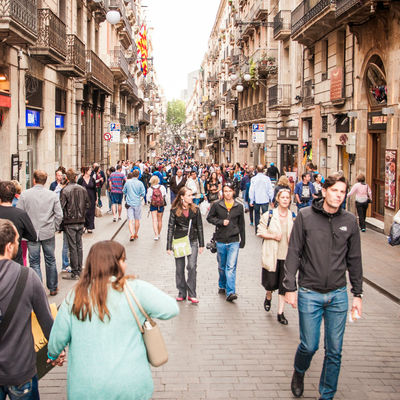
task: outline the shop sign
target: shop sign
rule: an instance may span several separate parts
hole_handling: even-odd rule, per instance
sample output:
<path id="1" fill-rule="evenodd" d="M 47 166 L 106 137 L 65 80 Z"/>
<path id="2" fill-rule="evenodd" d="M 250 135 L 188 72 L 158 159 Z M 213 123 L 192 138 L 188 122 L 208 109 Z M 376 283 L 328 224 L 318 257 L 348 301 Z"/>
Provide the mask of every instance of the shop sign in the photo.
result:
<path id="1" fill-rule="evenodd" d="M 11 157 L 11 169 L 12 167 L 11 174 L 11 179 L 20 181 L 19 180 L 19 164 L 20 166 L 19 159 L 19 155 L 17 154 L 12 154 Z"/>
<path id="2" fill-rule="evenodd" d="M 239 140 L 239 148 L 248 148 L 248 141 L 246 140 Z"/>
<path id="3" fill-rule="evenodd" d="M 8 95 L 4 94 L 0 94 L 0 107 L 6 108 L 10 108 L 11 106 L 11 97 Z"/>
<path id="4" fill-rule="evenodd" d="M 26 127 L 33 127 L 40 128 L 40 111 L 38 110 L 28 109 L 27 107 L 26 112 Z"/>
<path id="5" fill-rule="evenodd" d="M 121 126 L 120 123 L 116 123 L 112 122 L 110 124 L 110 130 L 111 138 L 110 142 L 117 143 L 121 142 L 120 141 Z"/>
<path id="6" fill-rule="evenodd" d="M 376 112 L 369 112 L 368 115 L 368 128 L 374 130 L 386 130 L 387 119 L 387 115 L 383 115 L 380 111 Z"/>
<path id="7" fill-rule="evenodd" d="M 333 103 L 335 101 L 342 100 L 343 98 L 343 91 L 344 87 L 343 83 L 343 67 L 337 67 L 331 72 L 330 83 L 330 99 Z"/>
<path id="8" fill-rule="evenodd" d="M 396 179 L 397 157 L 397 150 L 391 150 L 387 149 L 389 150 L 385 150 L 385 207 L 395 210 L 396 208 Z"/>
<path id="9" fill-rule="evenodd" d="M 265 124 L 252 124 L 252 142 L 257 144 L 258 143 L 264 143 L 265 141 Z"/>
<path id="10" fill-rule="evenodd" d="M 64 129 L 64 122 L 65 116 L 61 114 L 56 114 L 55 117 L 55 128 L 58 129 Z"/>

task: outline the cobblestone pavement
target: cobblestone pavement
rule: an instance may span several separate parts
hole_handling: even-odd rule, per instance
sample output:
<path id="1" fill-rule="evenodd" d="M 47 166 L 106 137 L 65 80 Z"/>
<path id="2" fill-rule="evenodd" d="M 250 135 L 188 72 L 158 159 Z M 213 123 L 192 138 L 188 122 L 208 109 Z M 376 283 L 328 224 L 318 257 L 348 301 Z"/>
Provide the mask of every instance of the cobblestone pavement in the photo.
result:
<path id="1" fill-rule="evenodd" d="M 180 304 L 180 315 L 171 321 L 162 321 L 161 326 L 170 355 L 169 362 L 163 367 L 154 369 L 155 390 L 153 399 L 251 399 L 255 398 L 272 399 L 292 399 L 290 384 L 294 354 L 298 343 L 298 319 L 296 311 L 287 307 L 285 313 L 289 321 L 289 326 L 282 326 L 276 320 L 277 299 L 274 295 L 271 313 L 266 313 L 263 308 L 264 291 L 260 284 L 260 251 L 261 241 L 255 237 L 253 227 L 247 226 L 247 246 L 240 252 L 237 277 L 238 300 L 233 305 L 217 294 L 217 275 L 216 256 L 207 251 L 198 258 L 198 295 L 200 302 L 197 306 L 186 302 Z M 336 399 L 361 400 L 400 399 L 400 307 L 370 287 L 365 284 L 364 313 L 362 319 L 352 324 L 348 323 L 344 343 L 342 367 Z M 168 209 L 164 216 L 163 233 L 159 242 L 154 242 L 151 226 L 151 219 L 144 213 L 139 239 L 133 243 L 129 241 L 128 228 L 124 226 L 116 239 L 126 246 L 129 272 L 154 284 L 172 296 L 176 296 L 174 259 L 166 254 L 165 249 Z M 398 269 L 399 249 L 388 249 L 383 235 L 368 232 L 363 238 L 365 273 L 381 279 L 381 284 L 394 282 L 394 289 L 400 277 Z M 66 367 L 54 369 L 40 381 L 41 400 L 66 399 Z M 323 360 L 323 341 L 305 378 L 305 399 L 318 399 L 318 382 Z M 85 252 L 93 241 L 110 238 L 118 228 L 109 215 L 97 220 L 97 228 L 92 236 L 85 235 Z M 67 283 L 62 281 L 62 291 L 58 297 L 60 302 L 68 289 Z M 212 227 L 205 223 L 205 240 L 211 237 Z"/>

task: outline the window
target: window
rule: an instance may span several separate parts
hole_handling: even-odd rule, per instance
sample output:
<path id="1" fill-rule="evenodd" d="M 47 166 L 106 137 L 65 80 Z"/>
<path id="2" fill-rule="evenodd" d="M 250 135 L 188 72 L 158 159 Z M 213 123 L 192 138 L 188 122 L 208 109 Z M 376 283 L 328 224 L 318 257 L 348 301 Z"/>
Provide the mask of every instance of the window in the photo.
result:
<path id="1" fill-rule="evenodd" d="M 66 113 L 66 91 L 62 89 L 58 88 L 56 88 L 55 99 L 55 111 L 61 113 Z"/>
<path id="2" fill-rule="evenodd" d="M 322 43 L 322 47 L 321 64 L 322 62 L 321 70 L 322 74 L 321 75 L 321 81 L 327 80 L 328 78 L 328 50 L 329 44 L 328 40 L 324 40 Z"/>
<path id="3" fill-rule="evenodd" d="M 27 107 L 33 107 L 42 108 L 43 104 L 43 82 L 30 75 L 26 75 L 25 79 L 26 99 L 26 103 Z"/>
<path id="4" fill-rule="evenodd" d="M 58 15 L 60 19 L 64 22 L 65 22 L 66 18 L 66 1 L 64 0 L 59 0 L 58 3 Z"/>

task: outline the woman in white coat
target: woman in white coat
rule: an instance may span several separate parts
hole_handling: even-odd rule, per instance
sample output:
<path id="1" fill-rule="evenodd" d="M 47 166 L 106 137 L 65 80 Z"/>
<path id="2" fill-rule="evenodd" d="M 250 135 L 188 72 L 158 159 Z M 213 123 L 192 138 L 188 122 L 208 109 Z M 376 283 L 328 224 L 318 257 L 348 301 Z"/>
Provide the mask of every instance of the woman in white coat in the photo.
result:
<path id="1" fill-rule="evenodd" d="M 276 200 L 278 207 L 263 214 L 260 220 L 257 231 L 257 236 L 263 238 L 262 251 L 262 284 L 266 291 L 266 297 L 264 301 L 264 310 L 269 311 L 271 307 L 272 292 L 278 290 L 278 308 L 277 321 L 286 326 L 288 322 L 284 315 L 284 300 L 285 290 L 283 286 L 284 264 L 287 255 L 289 239 L 293 226 L 293 222 L 295 215 L 289 209 L 291 201 L 291 192 L 289 188 L 282 188 L 276 195 Z"/>

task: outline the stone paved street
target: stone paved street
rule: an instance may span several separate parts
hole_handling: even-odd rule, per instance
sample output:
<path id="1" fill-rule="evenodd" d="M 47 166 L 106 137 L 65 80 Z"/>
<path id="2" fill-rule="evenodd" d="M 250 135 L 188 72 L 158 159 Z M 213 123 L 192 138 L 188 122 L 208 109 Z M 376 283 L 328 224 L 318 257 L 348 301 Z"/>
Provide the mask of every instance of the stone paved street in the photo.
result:
<path id="1" fill-rule="evenodd" d="M 180 305 L 180 314 L 175 320 L 160 322 L 170 355 L 169 363 L 153 372 L 155 386 L 154 399 L 217 399 L 221 398 L 240 399 L 292 399 L 290 383 L 294 353 L 298 344 L 298 319 L 296 311 L 287 307 L 285 313 L 289 321 L 289 326 L 282 326 L 276 320 L 277 299 L 274 295 L 271 313 L 266 313 L 263 308 L 264 291 L 260 284 L 260 251 L 261 241 L 255 237 L 253 228 L 247 226 L 247 241 L 245 250 L 241 250 L 238 264 L 237 287 L 239 298 L 233 305 L 217 294 L 217 275 L 216 256 L 207 251 L 198 258 L 198 295 L 200 302 L 197 306 L 186 302 Z M 400 399 L 400 306 L 365 284 L 364 313 L 362 319 L 353 324 L 348 323 L 344 344 L 341 375 L 336 399 L 361 400 Z M 126 224 L 115 238 L 127 247 L 129 272 L 156 285 L 172 296 L 176 296 L 173 258 L 166 255 L 165 247 L 168 210 L 164 216 L 163 233 L 160 242 L 154 242 L 150 219 L 145 211 L 139 239 L 130 244 Z M 399 248 L 389 248 L 383 235 L 368 231 L 363 237 L 365 275 L 375 279 L 389 291 L 398 290 L 400 274 L 397 268 L 400 254 Z M 41 398 L 45 400 L 66 399 L 66 367 L 51 370 L 40 382 Z M 318 382 L 323 360 L 323 342 L 307 374 L 304 399 L 318 399 Z M 96 220 L 97 228 L 92 236 L 85 235 L 85 249 L 86 253 L 92 241 L 111 238 L 117 227 L 109 215 Z M 61 281 L 63 290 L 58 297 L 59 303 L 67 290 L 66 281 Z M 206 223 L 205 238 L 210 239 L 213 228 Z"/>

